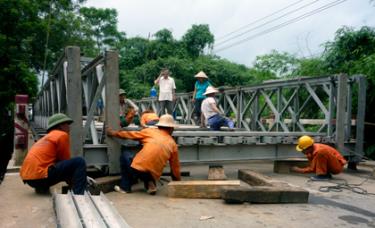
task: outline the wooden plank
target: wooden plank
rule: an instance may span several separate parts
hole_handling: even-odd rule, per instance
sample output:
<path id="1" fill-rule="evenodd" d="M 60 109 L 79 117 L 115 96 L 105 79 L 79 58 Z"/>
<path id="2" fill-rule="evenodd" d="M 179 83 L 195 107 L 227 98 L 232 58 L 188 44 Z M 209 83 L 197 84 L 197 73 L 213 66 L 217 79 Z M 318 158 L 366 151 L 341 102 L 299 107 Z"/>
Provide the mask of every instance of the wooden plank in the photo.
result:
<path id="1" fill-rule="evenodd" d="M 290 173 L 290 168 L 294 166 L 302 167 L 306 167 L 309 164 L 307 159 L 298 158 L 294 159 L 276 160 L 274 162 L 273 172 L 276 173 Z"/>
<path id="2" fill-rule="evenodd" d="M 227 178 L 225 174 L 224 169 L 222 165 L 210 165 L 209 168 L 208 176 L 208 180 L 226 180 Z"/>
<path id="3" fill-rule="evenodd" d="M 105 193 L 112 192 L 114 188 L 115 185 L 119 185 L 121 180 L 121 176 L 105 176 L 107 177 L 103 177 L 97 178 L 95 179 L 96 183 L 95 186 L 90 186 L 88 190 L 93 195 L 99 195 L 101 191 L 102 192 Z"/>
<path id="4" fill-rule="evenodd" d="M 240 180 L 215 180 L 211 181 L 203 180 L 195 180 L 193 181 L 173 181 L 168 184 L 168 196 L 176 198 L 201 198 L 216 199 L 221 198 L 221 192 L 223 187 L 240 186 Z"/>
<path id="5" fill-rule="evenodd" d="M 249 186 L 245 187 L 241 186 L 242 187 L 230 187 L 223 189 L 222 193 L 222 197 L 226 203 L 240 203 L 244 202 L 255 203 L 307 203 L 308 201 L 309 192 L 301 188 L 288 186 L 275 186 L 271 187 L 267 186 Z"/>
<path id="6" fill-rule="evenodd" d="M 249 170 L 239 170 L 239 179 L 249 184 L 249 186 L 236 186 L 226 187 L 222 189 L 222 193 L 221 197 L 225 200 L 226 203 L 240 203 L 244 202 L 257 203 L 307 203 L 308 201 L 309 192 L 298 186 L 292 185 L 282 181 L 272 180 L 271 178 L 256 172 Z"/>
<path id="7" fill-rule="evenodd" d="M 254 171 L 246 169 L 242 169 L 238 171 L 238 178 L 248 184 L 254 186 L 272 186 L 272 179 L 269 177 L 263 175 Z"/>

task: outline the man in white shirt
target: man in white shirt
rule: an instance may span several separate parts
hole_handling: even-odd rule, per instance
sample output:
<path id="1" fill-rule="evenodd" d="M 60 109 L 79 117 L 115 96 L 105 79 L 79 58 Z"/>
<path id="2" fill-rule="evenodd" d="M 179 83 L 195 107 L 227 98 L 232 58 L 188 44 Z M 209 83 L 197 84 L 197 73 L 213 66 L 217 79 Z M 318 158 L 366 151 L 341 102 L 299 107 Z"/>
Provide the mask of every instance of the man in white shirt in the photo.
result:
<path id="1" fill-rule="evenodd" d="M 225 126 L 229 127 L 229 129 L 233 130 L 234 128 L 234 122 L 230 119 L 228 118 L 223 116 L 217 106 L 215 98 L 215 94 L 219 92 L 218 90 L 211 86 L 209 86 L 204 94 L 207 98 L 202 102 L 201 110 L 211 130 L 220 130 L 221 126 Z"/>
<path id="2" fill-rule="evenodd" d="M 176 98 L 175 96 L 175 92 L 176 88 L 174 80 L 172 77 L 169 77 L 170 73 L 168 69 L 162 69 L 161 73 L 160 74 L 156 80 L 154 81 L 155 85 L 159 85 L 159 97 L 160 111 L 159 115 L 162 115 L 166 113 L 165 110 L 166 108 L 168 114 L 173 115 L 173 110 L 174 102 Z"/>

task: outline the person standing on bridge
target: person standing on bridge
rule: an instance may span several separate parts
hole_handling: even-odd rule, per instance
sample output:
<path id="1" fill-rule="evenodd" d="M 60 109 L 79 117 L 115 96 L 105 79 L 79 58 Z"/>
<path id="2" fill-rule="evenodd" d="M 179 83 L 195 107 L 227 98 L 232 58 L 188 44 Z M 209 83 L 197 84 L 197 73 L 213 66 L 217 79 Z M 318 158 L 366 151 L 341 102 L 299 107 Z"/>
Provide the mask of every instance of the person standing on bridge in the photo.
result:
<path id="1" fill-rule="evenodd" d="M 192 101 L 194 104 L 194 112 L 195 118 L 200 127 L 205 127 L 204 121 L 204 117 L 201 111 L 201 106 L 203 101 L 206 97 L 204 94 L 208 86 L 210 86 L 210 83 L 206 74 L 202 71 L 201 71 L 195 75 L 195 78 L 197 78 L 197 80 L 195 83 Z"/>
<path id="2" fill-rule="evenodd" d="M 295 166 L 291 168 L 292 171 L 300 173 L 315 173 L 315 176 L 311 177 L 311 180 L 318 181 L 324 180 L 328 180 L 332 178 L 331 174 L 338 174 L 342 172 L 344 166 L 347 162 L 339 152 L 335 149 L 327 145 L 318 143 L 314 143 L 314 140 L 309 136 L 303 136 L 298 139 L 298 145 L 296 146 L 296 150 L 301 152 L 308 158 L 310 166 L 304 168 L 300 168 Z"/>
<path id="3" fill-rule="evenodd" d="M 217 106 L 216 99 L 215 101 L 215 96 L 219 91 L 215 88 L 211 86 L 209 86 L 204 94 L 207 97 L 202 103 L 201 109 L 204 116 L 211 130 L 219 130 L 223 126 L 227 126 L 231 130 L 235 129 L 234 128 L 234 122 L 230 119 L 222 115 L 220 111 Z"/>
<path id="4" fill-rule="evenodd" d="M 85 160 L 80 157 L 71 158 L 70 147 L 70 139 L 69 135 L 70 129 L 70 125 L 73 121 L 67 115 L 60 113 L 52 115 L 48 120 L 47 135 L 46 135 L 40 139 L 33 145 L 25 158 L 20 170 L 20 175 L 24 182 L 25 183 L 34 188 L 37 193 L 49 193 L 49 187 L 58 183 L 64 181 L 71 185 L 74 194 L 84 194 L 87 185 L 86 166 Z"/>
<path id="5" fill-rule="evenodd" d="M 174 78 L 170 77 L 170 73 L 168 69 L 164 68 L 161 72 L 158 77 L 154 82 L 154 84 L 159 86 L 159 97 L 160 111 L 159 115 L 162 115 L 166 113 L 165 110 L 166 109 L 168 114 L 172 115 L 173 114 L 174 102 L 176 99 L 175 91 L 176 89 Z"/>
<path id="6" fill-rule="evenodd" d="M 111 137 L 131 139 L 139 141 L 144 146 L 138 153 L 137 152 L 132 162 L 127 153 L 123 153 L 120 159 L 121 171 L 121 181 L 120 186 L 115 186 L 115 191 L 123 193 L 131 193 L 131 185 L 135 183 L 137 179 L 141 179 L 143 181 L 148 193 L 152 195 L 156 194 L 156 180 L 159 180 L 167 161 L 169 161 L 172 176 L 172 180 L 178 181 L 181 179 L 180 172 L 180 165 L 177 145 L 171 135 L 176 126 L 172 116 L 166 113 L 165 115 L 161 116 L 159 122 L 155 125 L 159 128 L 146 128 L 140 131 L 115 131 L 109 128 L 106 129 L 106 134 Z"/>
<path id="7" fill-rule="evenodd" d="M 119 89 L 119 97 L 120 109 L 119 113 L 120 117 L 120 126 L 122 127 L 126 127 L 133 122 L 135 116 L 138 110 L 137 109 L 134 103 L 132 102 L 128 99 L 126 99 L 126 93 L 123 89 Z"/>

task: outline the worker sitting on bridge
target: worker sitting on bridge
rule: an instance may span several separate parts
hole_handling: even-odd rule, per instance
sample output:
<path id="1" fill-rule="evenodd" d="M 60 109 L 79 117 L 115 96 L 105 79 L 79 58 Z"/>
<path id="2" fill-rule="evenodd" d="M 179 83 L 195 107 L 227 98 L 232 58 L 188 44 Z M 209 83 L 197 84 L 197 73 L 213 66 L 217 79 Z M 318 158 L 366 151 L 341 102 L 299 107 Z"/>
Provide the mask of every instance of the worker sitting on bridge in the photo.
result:
<path id="1" fill-rule="evenodd" d="M 343 171 L 343 167 L 346 163 L 346 161 L 340 153 L 335 149 L 327 145 L 318 143 L 314 143 L 314 141 L 311 137 L 307 136 L 303 136 L 298 139 L 298 145 L 296 146 L 296 150 L 301 152 L 306 155 L 309 161 L 310 166 L 305 168 L 300 168 L 295 166 L 291 168 L 292 171 L 300 173 L 310 173 L 315 172 L 316 176 L 311 177 L 311 180 L 318 181 L 323 180 L 327 180 L 332 178 L 331 174 L 338 174 Z"/>
<path id="2" fill-rule="evenodd" d="M 52 115 L 48 120 L 47 134 L 36 142 L 31 148 L 23 162 L 20 172 L 21 177 L 23 181 L 35 189 L 37 193 L 49 193 L 49 187 L 63 181 L 67 182 L 72 187 L 74 194 L 84 194 L 87 182 L 86 178 L 86 164 L 84 159 L 80 157 L 71 158 L 69 136 L 70 124 L 74 121 L 62 113 Z"/>
<path id="3" fill-rule="evenodd" d="M 134 180 L 141 179 L 144 183 L 146 189 L 149 194 L 153 195 L 157 192 L 156 184 L 156 180 L 159 180 L 167 161 L 169 161 L 173 180 L 180 180 L 180 166 L 177 146 L 172 136 L 173 131 L 176 126 L 172 116 L 166 113 L 165 115 L 161 116 L 159 122 L 155 125 L 159 128 L 147 128 L 140 131 L 115 131 L 109 128 L 106 129 L 107 135 L 113 137 L 124 138 L 136 140 L 143 144 L 143 148 L 137 153 L 132 161 L 129 158 L 127 153 L 123 153 L 120 159 L 121 171 L 121 181 L 120 186 L 115 186 L 115 191 L 123 193 L 131 193 L 131 185 L 134 184 Z"/>
<path id="4" fill-rule="evenodd" d="M 228 126 L 232 131 L 234 128 L 234 122 L 230 119 L 222 115 L 220 111 L 217 106 L 216 99 L 215 101 L 215 96 L 219 91 L 210 85 L 206 90 L 207 91 L 203 94 L 207 96 L 207 97 L 202 103 L 201 109 L 203 114 L 205 117 L 207 122 L 210 127 L 211 130 L 219 130 L 223 126 Z"/>
<path id="5" fill-rule="evenodd" d="M 153 110 L 149 109 L 142 112 L 141 117 L 140 123 L 141 127 L 145 128 L 149 126 L 153 126 L 158 123 L 159 119 L 158 115 L 153 111 Z"/>
<path id="6" fill-rule="evenodd" d="M 137 110 L 135 104 L 130 101 L 131 100 L 126 99 L 126 93 L 123 89 L 119 89 L 119 94 L 120 110 L 120 114 L 119 112 L 120 118 L 120 126 L 122 127 L 126 127 L 133 122 L 135 116 L 137 112 Z"/>

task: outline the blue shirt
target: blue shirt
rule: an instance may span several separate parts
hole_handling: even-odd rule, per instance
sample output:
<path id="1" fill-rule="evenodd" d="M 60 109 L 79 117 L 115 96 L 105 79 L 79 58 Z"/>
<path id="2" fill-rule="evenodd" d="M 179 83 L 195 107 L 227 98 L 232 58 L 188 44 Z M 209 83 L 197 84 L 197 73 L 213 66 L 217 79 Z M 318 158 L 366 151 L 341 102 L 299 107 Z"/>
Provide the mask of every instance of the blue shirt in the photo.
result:
<path id="1" fill-rule="evenodd" d="M 204 95 L 203 95 L 205 92 L 207 88 L 210 84 L 208 80 L 205 80 L 201 83 L 198 79 L 195 84 L 196 93 L 195 98 L 196 99 L 203 99 L 207 97 Z"/>

